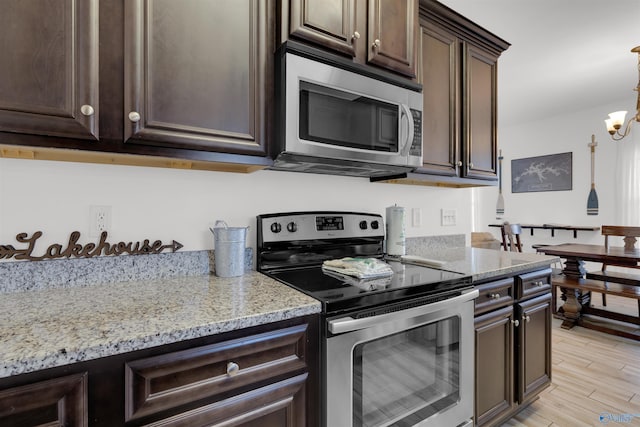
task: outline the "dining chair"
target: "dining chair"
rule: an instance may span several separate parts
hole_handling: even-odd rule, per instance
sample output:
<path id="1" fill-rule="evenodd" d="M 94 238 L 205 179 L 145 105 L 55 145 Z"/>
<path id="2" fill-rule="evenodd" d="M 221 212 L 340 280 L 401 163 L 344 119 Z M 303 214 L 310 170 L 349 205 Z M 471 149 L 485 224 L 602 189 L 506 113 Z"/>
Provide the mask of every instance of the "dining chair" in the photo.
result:
<path id="1" fill-rule="evenodd" d="M 522 245 L 520 236 L 522 233 L 522 227 L 518 224 L 512 224 L 505 222 L 501 228 L 502 242 L 503 249 L 506 251 L 517 252 L 522 252 Z"/>
<path id="2" fill-rule="evenodd" d="M 607 251 L 609 247 L 609 236 L 616 236 L 623 237 L 625 250 L 633 250 L 638 237 L 640 237 L 640 227 L 630 226 L 617 226 L 603 225 L 601 228 L 601 233 L 605 238 L 604 244 Z"/>
<path id="3" fill-rule="evenodd" d="M 640 227 L 628 226 L 619 226 L 603 225 L 601 228 L 601 233 L 604 237 L 604 242 L 605 250 L 609 251 L 609 236 L 623 237 L 625 250 L 634 250 L 637 239 L 640 235 Z M 606 273 L 608 265 L 614 265 L 616 264 L 602 263 L 601 272 Z M 606 294 L 602 294 L 602 305 L 606 307 Z M 633 266 L 619 266 L 617 267 L 632 268 L 640 268 L 640 266 L 635 267 Z M 639 302 L 639 310 L 640 308 L 640 300 Z"/>

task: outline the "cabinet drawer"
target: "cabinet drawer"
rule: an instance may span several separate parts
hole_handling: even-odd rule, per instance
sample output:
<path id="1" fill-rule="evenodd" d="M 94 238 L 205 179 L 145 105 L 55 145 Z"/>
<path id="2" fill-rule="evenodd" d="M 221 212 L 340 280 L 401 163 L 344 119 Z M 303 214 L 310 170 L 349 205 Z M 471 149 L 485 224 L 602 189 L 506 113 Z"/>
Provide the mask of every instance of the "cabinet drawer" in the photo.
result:
<path id="1" fill-rule="evenodd" d="M 307 374 L 302 374 L 297 376 L 226 399 L 185 412 L 144 426 L 145 427 L 187 427 L 207 425 L 223 426 L 254 425 L 301 426 L 305 425 L 304 390 Z"/>
<path id="2" fill-rule="evenodd" d="M 307 325 L 305 324 L 186 350 L 129 362 L 125 366 L 125 417 L 127 421 L 155 413 L 197 400 L 235 391 L 244 392 L 254 383 L 257 387 L 267 380 L 288 374 L 299 373 L 307 368 L 305 351 L 306 345 Z"/>
<path id="3" fill-rule="evenodd" d="M 520 300 L 547 293 L 551 291 L 551 268 L 547 269 L 525 274 L 520 275 L 516 277 L 516 298 Z"/>
<path id="4" fill-rule="evenodd" d="M 492 282 L 482 284 L 475 286 L 479 291 L 479 295 L 475 301 L 475 313 L 476 315 L 487 312 L 494 309 L 510 305 L 514 302 L 513 285 L 513 278 L 508 278 Z"/>

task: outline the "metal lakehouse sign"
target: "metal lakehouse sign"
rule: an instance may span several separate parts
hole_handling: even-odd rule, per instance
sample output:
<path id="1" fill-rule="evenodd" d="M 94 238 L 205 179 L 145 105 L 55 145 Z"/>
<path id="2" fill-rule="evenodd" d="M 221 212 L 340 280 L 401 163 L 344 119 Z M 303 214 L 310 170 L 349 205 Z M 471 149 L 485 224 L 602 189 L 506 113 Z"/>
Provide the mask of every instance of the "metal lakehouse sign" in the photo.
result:
<path id="1" fill-rule="evenodd" d="M 56 244 L 50 244 L 42 255 L 38 256 L 33 254 L 38 239 L 44 234 L 40 231 L 35 231 L 31 237 L 26 233 L 16 234 L 16 240 L 20 243 L 26 243 L 27 247 L 23 249 L 17 249 L 11 245 L 0 245 L 0 259 L 9 259 L 37 261 L 48 259 L 69 258 L 73 257 L 82 258 L 89 258 L 102 255 L 120 255 L 127 254 L 131 255 L 152 254 L 157 254 L 167 249 L 175 252 L 184 246 L 173 239 L 171 244 L 163 245 L 162 241 L 158 240 L 152 242 L 148 239 L 138 242 L 120 242 L 112 244 L 107 241 L 107 231 L 102 232 L 98 243 L 88 243 L 84 245 L 78 243 L 81 233 L 77 231 L 72 232 L 66 245 Z"/>

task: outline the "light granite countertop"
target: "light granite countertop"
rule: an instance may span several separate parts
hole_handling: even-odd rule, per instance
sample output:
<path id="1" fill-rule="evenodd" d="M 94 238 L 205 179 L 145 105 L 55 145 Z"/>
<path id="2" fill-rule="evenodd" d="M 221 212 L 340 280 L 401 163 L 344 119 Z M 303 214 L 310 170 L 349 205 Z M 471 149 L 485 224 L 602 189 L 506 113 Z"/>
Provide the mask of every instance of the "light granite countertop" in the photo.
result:
<path id="1" fill-rule="evenodd" d="M 204 275 L 137 281 L 90 286 L 39 290 L 2 294 L 0 300 L 0 378 L 9 376 L 186 340 L 321 312 L 320 302 L 252 270 L 241 277 L 227 278 Z"/>
<path id="2" fill-rule="evenodd" d="M 20 292 L 4 293 L 0 295 L 0 378 L 201 337 L 321 312 L 321 306 L 318 301 L 255 271 L 250 271 L 241 277 L 225 278 L 204 274 L 178 277 L 159 277 L 143 280 L 65 287 L 31 289 Z M 416 242 L 408 253 L 446 262 L 441 268 L 471 276 L 473 281 L 478 281 L 548 266 L 559 258 L 531 253 L 514 253 L 495 250 L 465 247 L 442 248 Z"/>
<path id="3" fill-rule="evenodd" d="M 488 249 L 467 247 L 456 247 L 443 249 L 415 248 L 411 255 L 421 256 L 426 258 L 445 262 L 441 269 L 452 271 L 472 276 L 472 281 L 480 281 L 504 275 L 515 274 L 524 271 L 539 268 L 545 268 L 559 260 L 559 258 L 535 253 L 522 253 Z"/>

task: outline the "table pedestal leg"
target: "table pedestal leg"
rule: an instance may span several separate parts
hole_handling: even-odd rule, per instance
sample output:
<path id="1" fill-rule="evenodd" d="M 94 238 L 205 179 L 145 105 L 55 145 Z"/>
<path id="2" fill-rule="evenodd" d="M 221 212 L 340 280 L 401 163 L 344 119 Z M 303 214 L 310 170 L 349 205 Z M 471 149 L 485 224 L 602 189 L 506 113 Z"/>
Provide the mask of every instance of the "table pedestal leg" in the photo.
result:
<path id="1" fill-rule="evenodd" d="M 579 290 L 573 289 L 562 288 L 563 298 L 565 302 L 562 306 L 562 311 L 564 316 L 564 320 L 561 327 L 565 329 L 571 329 L 577 323 L 580 318 L 580 312 L 582 308 L 581 300 L 583 300 Z"/>
<path id="2" fill-rule="evenodd" d="M 587 272 L 584 266 L 584 261 L 576 258 L 567 258 L 565 261 L 565 266 L 563 272 L 566 276 L 576 278 L 584 278 Z"/>

